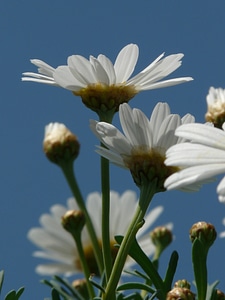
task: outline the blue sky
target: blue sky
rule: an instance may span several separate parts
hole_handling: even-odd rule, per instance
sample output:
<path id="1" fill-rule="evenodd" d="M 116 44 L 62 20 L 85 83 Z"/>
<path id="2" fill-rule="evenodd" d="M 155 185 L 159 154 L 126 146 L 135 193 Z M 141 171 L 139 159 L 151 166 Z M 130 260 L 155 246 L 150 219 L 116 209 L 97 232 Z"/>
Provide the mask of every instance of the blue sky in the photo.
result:
<path id="1" fill-rule="evenodd" d="M 181 52 L 185 54 L 182 66 L 171 77 L 188 76 L 194 77 L 194 81 L 183 85 L 141 93 L 130 102 L 131 106 L 143 109 L 146 114 L 150 115 L 153 108 L 158 101 L 168 102 L 172 112 L 182 115 L 189 113 L 195 115 L 197 122 L 203 122 L 206 109 L 205 98 L 210 86 L 225 88 L 225 20 L 224 16 L 225 2 L 204 0 L 178 1 L 145 0 L 133 1 L 71 1 L 54 1 L 4 0 L 0 2 L 1 69 L 2 74 L 0 94 L 1 103 L 0 118 L 1 154 L 0 158 L 1 188 L 0 233 L 1 238 L 0 259 L 0 269 L 5 269 L 5 280 L 3 294 L 12 288 L 26 287 L 23 299 L 42 299 L 50 295 L 50 289 L 39 282 L 42 277 L 33 272 L 39 260 L 30 256 L 36 248 L 25 238 L 30 227 L 38 226 L 38 219 L 41 214 L 49 211 L 49 207 L 56 203 L 64 204 L 71 193 L 59 169 L 46 159 L 42 151 L 42 142 L 45 125 L 51 122 L 63 122 L 78 136 L 81 143 L 81 153 L 75 165 L 76 173 L 84 196 L 93 191 L 100 191 L 98 164 L 99 159 L 94 150 L 96 139 L 89 130 L 88 120 L 96 117 L 94 113 L 85 108 L 78 97 L 74 97 L 69 91 L 40 84 L 21 82 L 21 72 L 37 70 L 29 63 L 29 58 L 40 58 L 55 67 L 66 63 L 67 57 L 72 54 L 79 54 L 87 57 L 91 54 L 95 56 L 102 53 L 114 60 L 120 49 L 129 43 L 138 43 L 140 54 L 135 73 L 138 72 L 164 51 L 168 54 Z M 176 279 L 185 278 L 192 282 L 193 276 L 191 266 L 191 246 L 187 235 L 192 223 L 203 220 L 213 223 L 219 232 L 223 231 L 222 220 L 225 215 L 225 206 L 218 202 L 215 190 L 217 183 L 203 187 L 199 193 L 189 194 L 178 192 L 169 192 L 157 195 L 153 201 L 153 206 L 161 204 L 166 208 L 159 221 L 159 225 L 173 220 L 175 240 L 163 257 L 161 272 L 165 271 L 165 264 L 172 250 L 176 249 L 181 254 Z M 224 258 L 225 240 L 218 239 L 209 255 L 209 272 L 210 282 L 221 278 L 220 288 L 225 290 L 224 274 L 225 264 Z M 127 189 L 137 190 L 128 172 L 112 166 L 112 188 L 121 193 Z"/>

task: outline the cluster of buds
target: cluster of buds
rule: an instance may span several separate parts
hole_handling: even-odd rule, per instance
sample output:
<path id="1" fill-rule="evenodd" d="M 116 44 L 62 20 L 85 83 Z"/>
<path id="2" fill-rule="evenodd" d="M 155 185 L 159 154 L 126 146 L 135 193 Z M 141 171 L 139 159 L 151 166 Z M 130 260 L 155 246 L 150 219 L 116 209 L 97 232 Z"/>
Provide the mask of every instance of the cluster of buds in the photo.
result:
<path id="1" fill-rule="evenodd" d="M 190 289 L 186 288 L 178 287 L 174 287 L 172 290 L 167 293 L 166 300 L 195 300 L 195 295 Z"/>

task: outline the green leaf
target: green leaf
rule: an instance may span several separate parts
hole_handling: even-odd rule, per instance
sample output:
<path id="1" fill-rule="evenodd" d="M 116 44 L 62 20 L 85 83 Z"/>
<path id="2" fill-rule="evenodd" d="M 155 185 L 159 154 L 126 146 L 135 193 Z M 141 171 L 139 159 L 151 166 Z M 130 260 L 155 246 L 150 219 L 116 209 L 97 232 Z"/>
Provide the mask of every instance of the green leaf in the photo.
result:
<path id="1" fill-rule="evenodd" d="M 5 300 L 16 300 L 16 292 L 17 291 L 13 290 L 11 291 L 6 295 Z"/>
<path id="2" fill-rule="evenodd" d="M 216 287 L 218 285 L 219 281 L 216 281 L 210 285 L 207 286 L 207 289 L 206 300 L 213 300 L 217 299 L 216 292 L 215 286 Z"/>
<path id="3" fill-rule="evenodd" d="M 52 300 L 60 300 L 60 296 L 58 292 L 53 288 L 51 294 Z"/>
<path id="4" fill-rule="evenodd" d="M 198 300 L 205 300 L 206 296 L 207 288 L 207 268 L 206 266 L 207 254 L 205 250 L 204 246 L 200 240 L 199 239 L 195 239 L 192 245 L 192 260 L 195 278 L 196 288 L 197 286 L 198 297 L 197 295 Z"/>
<path id="5" fill-rule="evenodd" d="M 147 275 L 142 273 L 137 270 L 132 270 L 134 271 L 130 270 L 124 270 L 123 272 L 131 275 L 134 276 L 147 280 L 151 280 L 150 279 Z"/>
<path id="6" fill-rule="evenodd" d="M 171 291 L 171 288 L 174 276 L 176 271 L 178 260 L 179 257 L 177 252 L 175 251 L 173 251 L 173 253 L 171 255 L 167 270 L 166 275 L 164 281 L 165 286 L 167 293 L 170 289 Z"/>
<path id="7" fill-rule="evenodd" d="M 4 270 L 0 271 L 0 293 L 3 285 L 4 277 L 4 271 L 2 271 Z"/>
<path id="8" fill-rule="evenodd" d="M 159 300 L 164 299 L 165 299 L 167 291 L 163 281 L 153 264 L 146 254 L 143 251 L 135 239 L 130 249 L 129 254 L 141 267 L 146 273 L 149 277 L 157 290 L 161 291 L 158 295 Z M 121 244 L 124 237 L 120 236 L 115 236 L 115 239 L 117 243 Z"/>
<path id="9" fill-rule="evenodd" d="M 128 290 L 135 289 L 144 290 L 152 294 L 155 293 L 155 289 L 154 289 L 148 285 L 142 283 L 136 282 L 129 282 L 131 283 L 127 283 L 120 285 L 117 289 L 117 291 Z"/>

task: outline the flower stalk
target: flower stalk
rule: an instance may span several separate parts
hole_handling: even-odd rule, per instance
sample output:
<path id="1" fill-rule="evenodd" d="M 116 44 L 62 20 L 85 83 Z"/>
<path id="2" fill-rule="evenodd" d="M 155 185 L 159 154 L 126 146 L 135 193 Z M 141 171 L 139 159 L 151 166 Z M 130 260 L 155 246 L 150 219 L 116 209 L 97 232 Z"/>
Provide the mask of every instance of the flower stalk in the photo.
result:
<path id="1" fill-rule="evenodd" d="M 60 166 L 62 170 L 74 196 L 81 211 L 84 213 L 86 222 L 87 229 L 89 233 L 92 242 L 93 248 L 94 253 L 100 274 L 102 274 L 103 270 L 103 263 L 102 258 L 101 251 L 95 231 L 90 217 L 86 207 L 75 176 L 72 163 L 62 163 Z"/>
<path id="2" fill-rule="evenodd" d="M 118 252 L 112 271 L 109 281 L 104 294 L 103 295 L 103 300 L 109 300 L 113 299 L 111 295 L 115 295 L 115 291 L 121 275 L 125 262 L 131 246 L 139 229 L 140 229 L 143 224 L 143 220 L 146 212 L 153 197 L 156 191 L 157 187 L 157 179 L 150 184 L 146 183 L 140 187 L 140 194 L 139 205 L 138 205 L 135 213 L 127 231 L 124 237 Z"/>

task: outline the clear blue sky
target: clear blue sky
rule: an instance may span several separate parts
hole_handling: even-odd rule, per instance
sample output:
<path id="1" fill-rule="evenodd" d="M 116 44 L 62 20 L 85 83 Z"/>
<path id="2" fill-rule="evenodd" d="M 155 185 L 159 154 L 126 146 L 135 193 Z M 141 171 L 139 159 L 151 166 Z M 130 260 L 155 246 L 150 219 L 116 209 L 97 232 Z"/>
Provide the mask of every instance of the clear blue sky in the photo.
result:
<path id="1" fill-rule="evenodd" d="M 42 142 L 45 125 L 51 122 L 63 122 L 78 136 L 81 143 L 81 153 L 75 167 L 78 180 L 84 195 L 100 189 L 99 185 L 98 156 L 94 151 L 94 145 L 99 143 L 89 130 L 88 120 L 96 117 L 94 113 L 85 108 L 78 97 L 74 97 L 69 91 L 40 84 L 21 82 L 21 72 L 37 70 L 29 63 L 29 58 L 40 58 L 55 67 L 66 63 L 67 57 L 72 54 L 80 54 L 87 57 L 91 54 L 97 56 L 100 52 L 114 60 L 120 49 L 128 43 L 137 43 L 140 49 L 140 55 L 136 70 L 138 72 L 164 51 L 168 54 L 181 52 L 185 54 L 182 67 L 174 73 L 172 77 L 191 76 L 196 80 L 186 84 L 159 90 L 144 92 L 138 95 L 130 102 L 131 106 L 143 109 L 148 116 L 158 101 L 168 101 L 172 112 L 183 115 L 188 112 L 194 114 L 197 121 L 203 122 L 206 109 L 205 97 L 210 86 L 225 88 L 225 2 L 208 0 L 190 1 L 133 0 L 95 1 L 59 1 L 1 0 L 0 5 L 1 68 L 0 111 L 0 133 L 1 141 L 0 154 L 1 193 L 0 226 L 0 269 L 5 269 L 5 280 L 3 295 L 11 288 L 27 287 L 22 299 L 40 300 L 50 295 L 50 289 L 39 283 L 41 277 L 33 272 L 39 260 L 30 256 L 36 248 L 25 238 L 29 228 L 38 225 L 38 219 L 41 214 L 49 211 L 49 207 L 56 203 L 64 203 L 71 194 L 59 169 L 46 159 L 42 151 Z M 185 278 L 192 282 L 193 276 L 191 269 L 191 247 L 188 236 L 189 229 L 194 222 L 205 220 L 214 224 L 220 233 L 224 229 L 221 222 L 225 214 L 225 206 L 218 202 L 215 190 L 217 184 L 212 184 L 202 188 L 201 193 L 187 194 L 179 192 L 169 192 L 157 195 L 152 205 L 164 204 L 165 212 L 159 220 L 159 224 L 173 220 L 175 240 L 163 257 L 161 272 L 165 271 L 165 264 L 172 250 L 177 249 L 181 254 L 176 279 Z M 209 256 L 209 272 L 210 282 L 221 278 L 220 289 L 225 290 L 224 274 L 225 264 L 224 256 L 225 240 L 218 239 Z M 126 189 L 136 189 L 129 173 L 112 166 L 112 188 L 121 193 Z"/>

